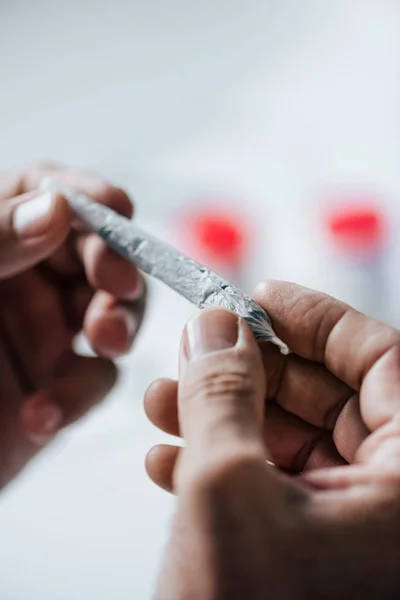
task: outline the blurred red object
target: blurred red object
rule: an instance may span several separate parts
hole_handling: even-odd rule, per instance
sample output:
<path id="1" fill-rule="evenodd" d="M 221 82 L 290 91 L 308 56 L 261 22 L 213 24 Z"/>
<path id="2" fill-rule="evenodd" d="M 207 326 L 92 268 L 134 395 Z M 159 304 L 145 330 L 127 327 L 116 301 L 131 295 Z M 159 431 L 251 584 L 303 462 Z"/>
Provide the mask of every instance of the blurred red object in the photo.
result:
<path id="1" fill-rule="evenodd" d="M 337 249 L 341 251 L 366 255 L 375 254 L 383 248 L 386 242 L 387 236 L 387 221 L 382 207 L 376 202 L 361 200 L 357 202 L 353 201 L 341 201 L 329 209 L 326 216 L 326 223 L 328 231 L 333 242 Z"/>
<path id="2" fill-rule="evenodd" d="M 183 224 L 187 241 L 190 245 L 190 249 L 200 261 L 204 260 L 211 264 L 219 264 L 231 269 L 239 269 L 246 258 L 249 244 L 249 238 L 247 224 L 244 218 L 228 208 L 221 207 L 217 209 L 210 206 L 205 206 L 193 210 L 184 216 Z"/>

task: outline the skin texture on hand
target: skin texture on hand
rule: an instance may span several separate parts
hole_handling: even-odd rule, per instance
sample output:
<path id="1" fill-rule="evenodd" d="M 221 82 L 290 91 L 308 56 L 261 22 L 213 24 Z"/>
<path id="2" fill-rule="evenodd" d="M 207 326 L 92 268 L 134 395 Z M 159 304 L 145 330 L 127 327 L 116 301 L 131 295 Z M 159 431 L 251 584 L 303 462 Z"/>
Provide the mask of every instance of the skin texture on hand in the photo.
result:
<path id="1" fill-rule="evenodd" d="M 400 332 L 373 320 L 331 297 L 281 281 L 258 286 L 254 297 L 270 314 L 277 335 L 287 343 L 293 353 L 285 357 L 269 344 L 257 346 L 245 323 L 226 311 L 204 311 L 186 327 L 182 340 L 179 383 L 162 379 L 151 386 L 145 397 L 145 409 L 152 422 L 165 432 L 185 438 L 185 449 L 162 445 L 151 450 L 145 463 L 150 477 L 160 486 L 178 494 L 178 505 L 156 597 L 163 600 L 197 599 L 313 599 L 396 598 L 400 589 Z"/>
<path id="2" fill-rule="evenodd" d="M 84 232 L 73 220 L 65 198 L 38 191 L 43 178 L 54 174 L 62 182 L 80 189 L 99 202 L 106 204 L 127 217 L 132 217 L 132 204 L 127 195 L 98 176 L 49 164 L 41 164 L 19 171 L 0 174 L 0 486 L 5 485 L 62 427 L 71 423 L 99 402 L 115 384 L 117 370 L 111 360 L 129 350 L 142 320 L 145 301 L 144 285 L 137 270 L 119 257 L 94 235 Z M 73 352 L 73 339 L 82 329 L 99 357 L 83 357 Z"/>

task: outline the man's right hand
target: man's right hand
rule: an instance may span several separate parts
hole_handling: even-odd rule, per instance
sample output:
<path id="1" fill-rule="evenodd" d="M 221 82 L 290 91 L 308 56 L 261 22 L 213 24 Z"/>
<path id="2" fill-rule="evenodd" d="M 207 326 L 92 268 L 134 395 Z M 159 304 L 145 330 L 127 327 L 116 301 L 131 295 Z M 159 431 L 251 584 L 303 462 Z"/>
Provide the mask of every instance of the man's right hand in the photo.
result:
<path id="1" fill-rule="evenodd" d="M 165 600 L 194 599 L 337 598 L 395 598 L 400 587 L 400 332 L 366 317 L 333 298 L 285 282 L 259 286 L 254 297 L 270 313 L 276 333 L 286 342 L 294 354 L 284 357 L 269 343 L 259 348 L 245 322 L 225 311 L 204 311 L 187 325 L 182 339 L 180 382 L 158 381 L 148 391 L 145 404 L 150 419 L 165 432 L 185 438 L 185 450 L 167 446 L 155 447 L 147 457 L 147 472 L 157 484 L 178 494 L 178 506 L 159 584 L 158 598 Z"/>

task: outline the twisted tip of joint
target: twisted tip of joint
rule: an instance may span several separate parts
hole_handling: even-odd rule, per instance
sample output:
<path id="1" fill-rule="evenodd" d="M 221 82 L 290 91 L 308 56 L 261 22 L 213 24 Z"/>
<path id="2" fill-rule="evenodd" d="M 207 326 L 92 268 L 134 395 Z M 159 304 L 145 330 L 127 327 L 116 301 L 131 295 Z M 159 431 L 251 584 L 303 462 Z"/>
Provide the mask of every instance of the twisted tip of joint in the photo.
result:
<path id="1" fill-rule="evenodd" d="M 283 355 L 287 355 L 291 352 L 290 351 L 287 345 L 283 342 L 276 336 L 272 336 L 269 341 L 275 345 L 279 347 L 280 351 Z"/>

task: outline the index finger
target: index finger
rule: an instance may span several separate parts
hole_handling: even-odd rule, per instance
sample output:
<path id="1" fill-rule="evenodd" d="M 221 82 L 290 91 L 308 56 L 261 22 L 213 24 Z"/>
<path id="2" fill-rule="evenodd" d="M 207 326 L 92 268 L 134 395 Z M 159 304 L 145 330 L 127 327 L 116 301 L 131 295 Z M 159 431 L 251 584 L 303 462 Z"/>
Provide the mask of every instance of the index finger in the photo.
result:
<path id="1" fill-rule="evenodd" d="M 259 285 L 254 292 L 254 299 L 270 314 L 276 334 L 284 340 L 292 351 L 306 359 L 322 363 L 336 376 L 355 390 L 359 391 L 364 377 L 376 362 L 400 343 L 400 331 L 368 317 L 340 301 L 325 294 L 289 282 L 269 281 Z"/>
<path id="2" fill-rule="evenodd" d="M 68 239 L 68 243 L 58 248 L 56 252 L 48 259 L 46 265 L 57 274 L 67 275 L 72 277 L 82 273 L 82 266 L 84 267 L 88 281 L 94 288 L 104 289 L 119 298 L 131 300 L 137 297 L 140 284 L 140 279 L 136 267 L 126 261 L 112 250 L 96 235 L 88 233 L 79 223 L 73 223 L 73 228 L 77 234 Z M 19 172 L 11 172 L 4 174 L 0 174 L 0 199 L 10 195 L 25 193 L 39 188 L 44 180 L 49 177 L 54 177 L 67 186 L 78 189 L 99 203 L 105 204 L 120 214 L 128 218 L 132 218 L 133 208 L 132 203 L 128 196 L 123 190 L 112 185 L 100 176 L 80 170 L 66 168 L 50 163 L 37 163 Z"/>
<path id="3" fill-rule="evenodd" d="M 127 194 L 119 188 L 112 185 L 100 176 L 81 170 L 69 169 L 53 163 L 42 162 L 34 164 L 19 171 L 11 171 L 0 174 L 0 199 L 11 197 L 32 191 L 38 189 L 43 179 L 50 176 L 56 176 L 62 183 L 78 189 L 86 193 L 96 201 L 107 205 L 117 212 L 130 219 L 133 213 L 133 206 Z"/>

